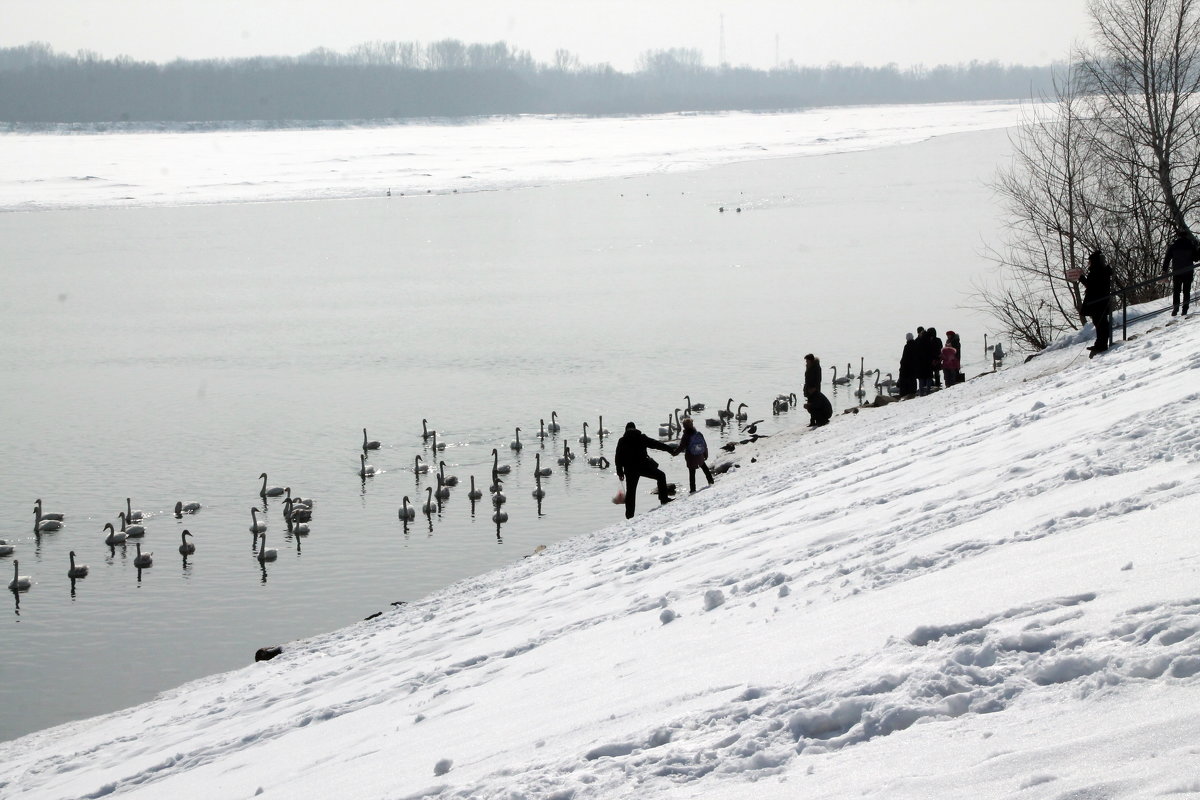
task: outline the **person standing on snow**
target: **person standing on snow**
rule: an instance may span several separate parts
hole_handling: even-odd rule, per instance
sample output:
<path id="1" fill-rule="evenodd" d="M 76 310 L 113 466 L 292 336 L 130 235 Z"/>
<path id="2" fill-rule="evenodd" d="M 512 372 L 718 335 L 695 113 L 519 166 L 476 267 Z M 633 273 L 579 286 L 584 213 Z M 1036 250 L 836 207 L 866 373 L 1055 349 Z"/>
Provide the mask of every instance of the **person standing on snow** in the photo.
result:
<path id="1" fill-rule="evenodd" d="M 1182 299 L 1182 312 L 1185 317 L 1189 314 L 1190 298 L 1194 276 L 1194 263 L 1200 260 L 1200 252 L 1195 239 L 1189 230 L 1182 229 L 1167 250 L 1164 258 L 1163 269 L 1163 277 L 1172 279 L 1172 317 L 1179 313 Z"/>
<path id="2" fill-rule="evenodd" d="M 960 368 L 959 353 L 953 343 L 955 336 L 954 331 L 948 331 L 946 343 L 941 350 L 941 362 L 946 388 L 959 382 Z"/>
<path id="3" fill-rule="evenodd" d="M 629 477 L 625 494 L 625 515 L 627 519 L 634 517 L 637 485 L 640 477 L 655 478 L 661 505 L 671 501 L 665 475 L 658 465 L 648 454 L 648 448 L 661 450 L 676 456 L 678 451 L 667 445 L 649 437 L 636 428 L 635 422 L 627 422 L 625 432 L 616 445 L 614 464 L 618 478 L 622 481 Z"/>
<path id="4" fill-rule="evenodd" d="M 805 355 L 805 365 L 804 382 L 802 392 L 803 396 L 807 398 L 811 391 L 820 391 L 821 384 L 823 376 L 819 358 L 810 353 Z M 810 427 L 815 421 L 810 416 Z"/>
<path id="5" fill-rule="evenodd" d="M 705 438 L 699 431 L 695 430 L 692 417 L 684 417 L 682 421 L 683 430 L 678 449 L 684 453 L 689 473 L 689 485 L 691 494 L 696 492 L 696 469 L 702 470 L 710 487 L 714 482 L 713 476 L 705 460 L 709 455 Z"/>
<path id="6" fill-rule="evenodd" d="M 1085 290 L 1081 310 L 1084 316 L 1092 319 L 1096 332 L 1096 339 L 1094 345 L 1087 348 L 1091 351 L 1089 358 L 1106 351 L 1110 345 L 1111 335 L 1111 291 L 1112 273 L 1102 252 L 1097 249 L 1089 255 L 1087 272 L 1081 275 L 1076 272 L 1067 277 L 1083 284 Z"/>

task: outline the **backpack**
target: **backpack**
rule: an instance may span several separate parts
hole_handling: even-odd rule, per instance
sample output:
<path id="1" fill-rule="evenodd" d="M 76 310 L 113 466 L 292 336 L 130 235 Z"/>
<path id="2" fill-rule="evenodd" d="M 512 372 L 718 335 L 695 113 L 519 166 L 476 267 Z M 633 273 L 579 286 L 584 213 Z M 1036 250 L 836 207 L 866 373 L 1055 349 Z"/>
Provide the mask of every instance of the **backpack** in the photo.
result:
<path id="1" fill-rule="evenodd" d="M 702 434 L 697 431 L 689 441 L 687 448 L 687 455 L 699 457 L 704 455 L 707 450 L 706 442 Z"/>

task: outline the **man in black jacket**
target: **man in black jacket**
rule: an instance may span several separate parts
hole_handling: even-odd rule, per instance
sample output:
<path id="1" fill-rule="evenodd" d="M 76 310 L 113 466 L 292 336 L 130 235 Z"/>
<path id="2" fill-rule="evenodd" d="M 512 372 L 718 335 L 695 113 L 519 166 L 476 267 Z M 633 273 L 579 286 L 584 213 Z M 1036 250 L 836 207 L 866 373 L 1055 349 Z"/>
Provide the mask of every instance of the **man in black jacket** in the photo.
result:
<path id="1" fill-rule="evenodd" d="M 1182 297 L 1182 314 L 1187 317 L 1189 310 L 1190 298 L 1194 274 L 1194 263 L 1200 259 L 1200 252 L 1191 231 L 1181 230 L 1166 252 L 1163 265 L 1163 278 L 1172 278 L 1173 287 L 1172 302 L 1172 316 L 1179 314 Z"/>
<path id="2" fill-rule="evenodd" d="M 637 429 L 635 423 L 629 422 L 626 426 L 625 433 L 617 443 L 614 462 L 618 478 L 623 481 L 628 477 L 627 487 L 625 495 L 625 515 L 627 519 L 634 517 L 637 486 L 640 476 L 656 479 L 660 504 L 671 502 L 665 475 L 658 465 L 648 454 L 648 448 L 654 448 L 674 455 L 678 452 L 673 448 L 647 436 Z"/>
<path id="3" fill-rule="evenodd" d="M 1085 288 L 1084 296 L 1082 300 L 1082 312 L 1084 316 L 1091 318 L 1096 330 L 1096 340 L 1094 345 L 1089 348 L 1092 357 L 1107 350 L 1111 340 L 1111 293 L 1112 273 L 1102 252 L 1098 250 L 1089 255 L 1087 272 L 1079 279 Z"/>

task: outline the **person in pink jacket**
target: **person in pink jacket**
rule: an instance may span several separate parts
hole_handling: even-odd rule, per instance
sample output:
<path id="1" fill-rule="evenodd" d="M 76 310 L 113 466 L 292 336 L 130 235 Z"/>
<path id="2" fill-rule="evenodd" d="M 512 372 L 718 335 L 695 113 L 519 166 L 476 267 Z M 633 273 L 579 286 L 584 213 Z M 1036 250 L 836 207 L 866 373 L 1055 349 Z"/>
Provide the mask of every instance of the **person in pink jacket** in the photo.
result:
<path id="1" fill-rule="evenodd" d="M 961 363 L 958 349 L 951 342 L 956 341 L 957 337 L 953 331 L 947 331 L 947 344 L 941 349 L 940 354 L 945 381 L 945 386 L 949 387 L 959 382 L 961 373 Z"/>

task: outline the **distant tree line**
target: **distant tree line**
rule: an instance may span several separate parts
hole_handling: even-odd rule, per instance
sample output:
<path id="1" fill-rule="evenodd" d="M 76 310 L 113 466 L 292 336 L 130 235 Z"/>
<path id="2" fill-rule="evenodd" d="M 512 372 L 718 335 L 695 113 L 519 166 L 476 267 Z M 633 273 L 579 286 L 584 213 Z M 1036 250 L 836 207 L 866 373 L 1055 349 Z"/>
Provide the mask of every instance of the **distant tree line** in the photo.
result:
<path id="1" fill-rule="evenodd" d="M 469 44 L 450 39 L 424 45 L 414 42 L 376 42 L 359 45 L 346 54 L 320 49 L 298 57 L 262 57 L 226 60 L 178 60 L 165 64 L 136 61 L 126 57 L 106 59 L 89 52 L 65 55 L 40 42 L 0 50 L 0 122 L 25 125 L 69 123 L 239 121 L 287 122 L 466 116 L 527 113 L 612 114 L 693 111 L 793 109 L 824 105 L 941 102 L 1027 98 L 1050 87 L 1050 67 L 1005 66 L 995 62 L 925 68 L 845 66 L 801 67 L 792 63 L 770 70 L 705 65 L 699 50 L 675 49 L 646 52 L 634 72 L 618 72 L 608 65 L 585 65 L 571 52 L 560 50 L 548 65 L 505 43 Z"/>

